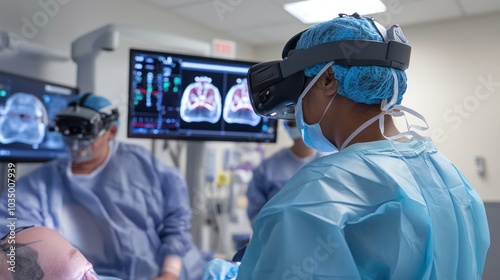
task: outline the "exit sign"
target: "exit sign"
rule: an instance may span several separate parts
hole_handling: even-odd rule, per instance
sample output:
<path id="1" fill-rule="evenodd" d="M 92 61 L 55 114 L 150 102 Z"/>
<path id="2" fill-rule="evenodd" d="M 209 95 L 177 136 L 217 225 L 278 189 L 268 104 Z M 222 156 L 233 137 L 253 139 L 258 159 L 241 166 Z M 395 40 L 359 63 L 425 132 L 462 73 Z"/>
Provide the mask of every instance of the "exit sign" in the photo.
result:
<path id="1" fill-rule="evenodd" d="M 225 58 L 232 59 L 236 58 L 236 43 L 232 41 L 216 39 L 215 38 L 212 42 L 212 55 L 215 57 Z"/>

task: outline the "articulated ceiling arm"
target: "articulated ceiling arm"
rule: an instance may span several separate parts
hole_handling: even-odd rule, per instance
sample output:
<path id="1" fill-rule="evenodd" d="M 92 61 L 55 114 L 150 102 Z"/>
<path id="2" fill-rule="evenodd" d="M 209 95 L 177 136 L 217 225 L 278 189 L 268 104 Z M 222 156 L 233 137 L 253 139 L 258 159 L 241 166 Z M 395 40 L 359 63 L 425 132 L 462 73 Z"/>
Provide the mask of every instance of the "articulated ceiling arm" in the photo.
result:
<path id="1" fill-rule="evenodd" d="M 128 26 L 124 25 L 110 24 L 95 30 L 80 37 L 72 43 L 72 58 L 77 64 L 77 86 L 81 92 L 95 92 L 95 69 L 97 56 L 102 50 L 109 51 L 115 50 L 119 45 L 121 41 L 126 41 L 156 47 L 162 47 L 169 51 L 177 51 L 185 53 L 208 56 L 210 53 L 210 44 L 206 42 L 152 30 Z"/>

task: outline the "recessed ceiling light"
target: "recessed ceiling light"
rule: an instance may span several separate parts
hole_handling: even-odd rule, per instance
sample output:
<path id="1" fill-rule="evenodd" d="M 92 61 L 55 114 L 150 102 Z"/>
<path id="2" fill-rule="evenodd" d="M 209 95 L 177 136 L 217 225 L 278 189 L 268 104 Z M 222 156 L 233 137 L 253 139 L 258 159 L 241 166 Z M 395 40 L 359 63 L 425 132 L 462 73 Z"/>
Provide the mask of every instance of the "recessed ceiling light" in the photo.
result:
<path id="1" fill-rule="evenodd" d="M 384 3 L 379 0 L 308 0 L 306 1 L 300 1 L 283 5 L 285 10 L 305 24 L 309 24 L 327 21 L 337 17 L 339 13 L 352 14 L 356 12 L 361 15 L 366 15 L 379 13 L 387 11 Z"/>

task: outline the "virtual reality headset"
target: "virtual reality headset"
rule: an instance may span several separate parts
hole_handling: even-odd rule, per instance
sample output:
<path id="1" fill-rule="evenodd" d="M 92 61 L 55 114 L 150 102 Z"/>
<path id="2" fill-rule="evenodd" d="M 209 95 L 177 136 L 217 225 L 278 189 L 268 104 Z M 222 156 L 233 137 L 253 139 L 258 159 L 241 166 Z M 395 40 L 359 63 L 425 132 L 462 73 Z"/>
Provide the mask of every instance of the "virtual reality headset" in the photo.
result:
<path id="1" fill-rule="evenodd" d="M 383 42 L 368 40 L 345 40 L 323 43 L 307 49 L 301 50 L 295 49 L 298 41 L 305 30 L 294 36 L 285 44 L 282 54 L 283 60 L 265 62 L 254 65 L 250 68 L 247 74 L 248 87 L 250 92 L 251 103 L 255 112 L 261 116 L 276 119 L 284 119 L 295 120 L 295 106 L 302 91 L 305 87 L 306 78 L 302 70 L 320 63 L 334 61 L 335 64 L 347 66 L 381 66 L 404 70 L 408 69 L 411 49 L 399 25 L 394 25 L 390 28 L 386 29 L 371 18 L 365 18 L 371 20 L 383 39 Z M 356 19 L 364 19 L 356 13 L 350 16 Z M 349 16 L 341 13 L 339 17 Z"/>
<path id="2" fill-rule="evenodd" d="M 109 128 L 113 121 L 116 121 L 119 117 L 118 109 L 110 109 L 109 112 L 97 111 L 83 106 L 86 99 L 92 94 L 85 94 L 79 101 L 70 103 L 67 108 L 58 113 L 55 118 L 55 124 L 51 130 L 59 132 L 64 136 L 76 139 L 89 140 L 97 138 L 100 132 Z"/>

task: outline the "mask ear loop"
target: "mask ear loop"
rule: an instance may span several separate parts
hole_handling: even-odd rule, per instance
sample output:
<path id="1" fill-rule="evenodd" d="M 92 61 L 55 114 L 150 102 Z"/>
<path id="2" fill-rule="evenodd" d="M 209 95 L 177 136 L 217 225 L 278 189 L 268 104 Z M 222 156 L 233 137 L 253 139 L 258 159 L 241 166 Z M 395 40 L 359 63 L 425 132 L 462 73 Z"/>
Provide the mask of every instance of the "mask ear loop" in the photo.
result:
<path id="1" fill-rule="evenodd" d="M 300 96 L 299 96 L 297 104 L 301 103 L 302 100 L 312 87 L 317 81 L 320 77 L 327 69 L 329 67 L 333 65 L 335 63 L 332 61 L 330 62 L 328 62 L 316 75 L 306 87 Z"/>
<path id="2" fill-rule="evenodd" d="M 381 108 L 382 110 L 379 124 L 381 132 L 384 137 L 389 140 L 393 140 L 401 138 L 407 136 L 411 136 L 415 137 L 421 140 L 425 138 L 419 134 L 414 130 L 426 131 L 429 127 L 429 126 L 424 116 L 414 110 L 402 105 L 393 105 L 397 103 L 398 95 L 398 79 L 396 74 L 394 70 L 390 69 L 393 77 L 394 83 L 394 93 L 388 105 Z M 393 136 L 388 137 L 385 135 L 384 124 L 384 116 L 386 115 L 397 117 L 403 116 L 405 119 L 406 131 Z M 407 117 L 405 113 L 409 113 L 422 121 L 426 126 L 414 125 L 410 125 Z"/>
<path id="3" fill-rule="evenodd" d="M 381 112 L 367 121 L 353 132 L 344 142 L 339 150 L 344 149 L 350 141 L 362 131 L 377 120 L 379 120 L 379 128 L 383 137 L 389 140 L 393 140 L 401 138 L 405 136 L 412 136 L 421 139 L 425 139 L 421 135 L 414 131 L 414 129 L 422 131 L 428 130 L 429 126 L 424 116 L 414 110 L 402 105 L 395 105 L 398 99 L 399 94 L 398 87 L 398 79 L 395 71 L 391 68 L 391 73 L 393 77 L 394 84 L 393 85 L 393 95 L 390 101 L 387 98 L 381 101 Z M 407 131 L 388 137 L 385 134 L 385 115 L 397 117 L 403 116 L 405 119 Z M 405 112 L 410 114 L 421 120 L 425 123 L 425 126 L 415 125 L 410 125 L 406 116 Z"/>

